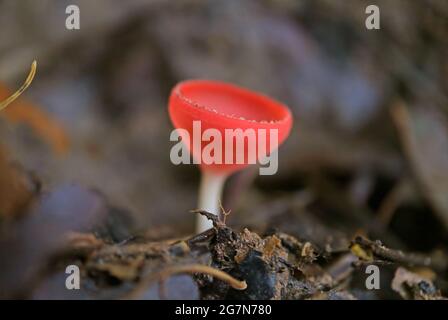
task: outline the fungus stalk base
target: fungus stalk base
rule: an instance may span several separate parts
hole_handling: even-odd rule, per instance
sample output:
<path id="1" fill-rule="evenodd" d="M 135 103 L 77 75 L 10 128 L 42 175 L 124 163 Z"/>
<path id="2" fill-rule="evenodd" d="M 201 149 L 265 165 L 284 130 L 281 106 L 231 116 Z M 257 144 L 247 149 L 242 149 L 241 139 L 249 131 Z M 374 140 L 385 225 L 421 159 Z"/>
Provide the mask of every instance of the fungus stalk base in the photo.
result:
<path id="1" fill-rule="evenodd" d="M 218 216 L 220 208 L 219 202 L 221 198 L 223 187 L 227 177 L 227 175 L 220 174 L 212 172 L 208 172 L 202 171 L 199 194 L 198 209 L 205 210 Z M 209 229 L 213 227 L 212 221 L 201 215 L 197 215 L 196 228 L 196 232 L 200 233 Z"/>

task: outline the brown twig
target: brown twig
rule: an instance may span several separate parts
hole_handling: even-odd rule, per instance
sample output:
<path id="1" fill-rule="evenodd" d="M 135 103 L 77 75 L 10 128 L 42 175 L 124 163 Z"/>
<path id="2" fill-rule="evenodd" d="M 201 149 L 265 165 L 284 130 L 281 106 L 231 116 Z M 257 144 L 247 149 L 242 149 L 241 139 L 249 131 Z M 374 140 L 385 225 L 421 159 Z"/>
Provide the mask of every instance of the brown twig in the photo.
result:
<path id="1" fill-rule="evenodd" d="M 227 216 L 229 216 L 231 212 L 231 210 L 226 211 L 223 206 L 220 200 L 219 203 L 219 204 L 221 211 L 218 217 L 219 217 L 219 219 L 225 226 L 226 222 Z"/>
<path id="2" fill-rule="evenodd" d="M 448 266 L 448 257 L 441 255 L 436 255 L 430 256 L 417 253 L 406 253 L 400 250 L 391 249 L 386 247 L 379 241 L 372 241 L 368 239 L 361 237 L 357 237 L 353 240 L 352 245 L 356 244 L 369 251 L 376 257 L 389 261 L 404 265 L 411 266 L 419 266 L 430 267 L 439 271 L 445 270 Z"/>
<path id="3" fill-rule="evenodd" d="M 215 228 L 216 227 L 223 226 L 223 224 L 220 220 L 218 216 L 214 214 L 204 210 L 198 209 L 193 209 L 195 210 L 190 210 L 191 213 L 200 214 L 204 216 L 208 219 L 212 221 Z"/>
<path id="4" fill-rule="evenodd" d="M 189 274 L 202 273 L 210 275 L 229 284 L 233 288 L 237 290 L 244 290 L 248 287 L 245 281 L 241 281 L 218 269 L 209 266 L 198 264 L 192 264 L 188 265 L 174 266 L 165 267 L 161 272 L 153 273 L 144 278 L 126 298 L 127 299 L 133 299 L 137 298 L 154 282 L 159 281 L 157 282 L 163 281 L 169 277 L 175 274 L 187 273 Z"/>

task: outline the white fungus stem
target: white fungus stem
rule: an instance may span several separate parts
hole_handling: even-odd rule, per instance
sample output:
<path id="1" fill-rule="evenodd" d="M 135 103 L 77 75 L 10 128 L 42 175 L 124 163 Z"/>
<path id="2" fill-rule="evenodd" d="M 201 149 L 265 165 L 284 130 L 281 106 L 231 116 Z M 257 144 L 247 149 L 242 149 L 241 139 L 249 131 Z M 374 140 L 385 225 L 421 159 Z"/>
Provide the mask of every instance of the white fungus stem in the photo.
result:
<path id="1" fill-rule="evenodd" d="M 219 213 L 220 207 L 219 202 L 221 198 L 223 187 L 227 177 L 227 175 L 209 171 L 203 170 L 202 172 L 199 193 L 198 209 L 207 211 L 216 215 L 220 214 Z M 196 228 L 196 232 L 200 233 L 209 229 L 213 227 L 212 221 L 201 215 L 197 215 Z"/>

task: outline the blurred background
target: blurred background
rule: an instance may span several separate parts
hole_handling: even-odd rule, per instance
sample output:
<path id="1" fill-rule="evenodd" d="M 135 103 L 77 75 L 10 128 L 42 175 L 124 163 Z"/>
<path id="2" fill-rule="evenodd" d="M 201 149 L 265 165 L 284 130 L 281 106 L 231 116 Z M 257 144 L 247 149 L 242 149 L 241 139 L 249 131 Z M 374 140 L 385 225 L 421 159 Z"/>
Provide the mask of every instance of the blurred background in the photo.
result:
<path id="1" fill-rule="evenodd" d="M 117 240 L 142 232 L 155 239 L 184 236 L 193 233 L 194 217 L 187 211 L 196 207 L 199 172 L 194 166 L 173 166 L 169 159 L 171 125 L 167 111 L 167 100 L 171 88 L 179 81 L 190 78 L 203 78 L 227 81 L 265 93 L 289 105 L 295 117 L 294 129 L 279 153 L 279 172 L 274 176 L 258 176 L 256 167 L 233 176 L 226 188 L 223 207 L 233 210 L 227 221 L 236 228 L 247 227 L 257 230 L 275 228 L 335 249 L 345 247 L 354 234 L 365 234 L 400 248 L 426 252 L 448 249 L 448 126 L 446 120 L 448 101 L 448 2 L 443 0 L 410 1 L 312 0 L 219 0 L 211 1 L 189 0 L 168 1 L 158 0 L 69 0 L 2 0 L 0 6 L 0 98 L 4 98 L 22 82 L 33 59 L 38 61 L 37 77 L 22 98 L 0 114 L 0 191 L 0 215 L 5 222 L 23 219 L 42 195 L 57 193 L 55 202 L 63 209 L 65 203 L 89 201 L 91 193 L 96 194 L 116 219 L 110 225 Z M 372 3 L 380 7 L 381 30 L 367 30 L 365 8 Z M 81 30 L 67 30 L 65 9 L 71 3 L 80 7 Z M 84 214 L 76 205 L 73 214 L 76 220 Z"/>

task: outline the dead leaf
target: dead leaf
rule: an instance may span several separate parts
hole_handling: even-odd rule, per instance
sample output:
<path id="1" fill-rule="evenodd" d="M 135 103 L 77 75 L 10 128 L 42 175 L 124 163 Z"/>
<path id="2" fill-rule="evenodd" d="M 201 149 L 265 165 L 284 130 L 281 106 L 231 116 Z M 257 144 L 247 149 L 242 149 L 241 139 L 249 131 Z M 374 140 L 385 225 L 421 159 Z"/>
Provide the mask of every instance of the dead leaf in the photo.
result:
<path id="1" fill-rule="evenodd" d="M 436 289 L 432 281 L 408 270 L 400 266 L 396 271 L 391 285 L 393 290 L 400 294 L 403 299 L 430 300 L 439 300 L 444 298 L 441 295 L 439 290 Z"/>
<path id="2" fill-rule="evenodd" d="M 395 104 L 392 108 L 392 116 L 397 127 L 406 154 L 409 160 L 424 194 L 441 220 L 448 229 L 448 124 L 444 114 L 437 110 L 427 107 L 424 110 L 415 108 L 411 110 L 401 101 Z"/>
<path id="3" fill-rule="evenodd" d="M 265 241 L 263 253 L 263 258 L 264 258 L 268 259 L 272 257 L 276 248 L 281 248 L 281 241 L 276 235 L 272 235 L 274 236 L 267 237 Z"/>
<path id="4" fill-rule="evenodd" d="M 139 256 L 132 260 L 117 262 L 118 261 L 110 262 L 96 263 L 93 265 L 86 266 L 90 269 L 93 269 L 101 271 L 106 272 L 112 276 L 123 281 L 131 281 L 136 279 L 140 275 L 140 270 L 144 263 L 144 256 Z"/>

